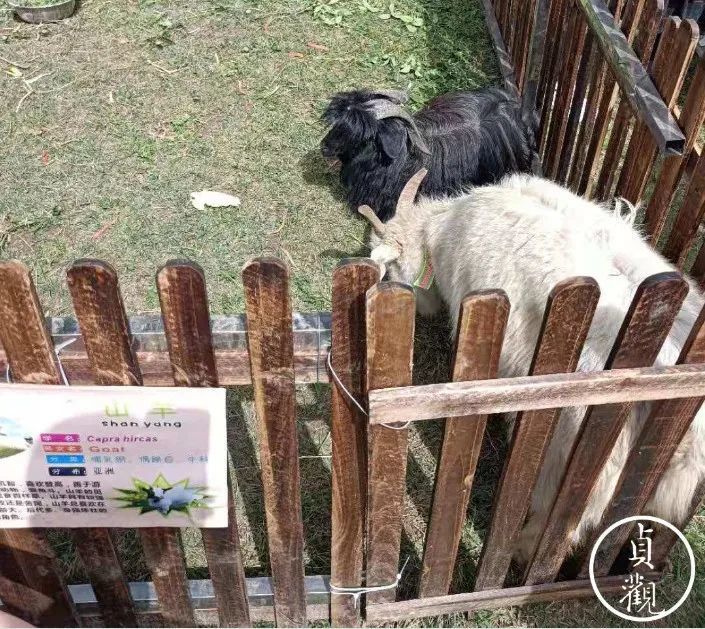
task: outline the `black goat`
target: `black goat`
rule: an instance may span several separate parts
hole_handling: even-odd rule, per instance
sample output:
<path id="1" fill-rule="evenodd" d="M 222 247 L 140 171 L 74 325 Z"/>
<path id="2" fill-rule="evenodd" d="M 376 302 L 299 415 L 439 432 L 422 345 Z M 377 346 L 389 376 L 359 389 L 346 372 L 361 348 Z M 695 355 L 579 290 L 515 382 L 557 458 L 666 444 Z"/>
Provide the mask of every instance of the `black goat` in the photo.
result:
<path id="1" fill-rule="evenodd" d="M 530 172 L 535 154 L 535 137 L 533 125 L 523 114 L 519 102 L 502 89 L 490 88 L 483 90 L 442 95 L 432 100 L 412 117 L 403 107 L 406 97 L 402 92 L 382 91 L 353 91 L 339 93 L 332 98 L 322 117 L 330 129 L 321 143 L 321 152 L 326 159 L 340 164 L 342 183 L 346 190 L 348 203 L 354 209 L 361 205 L 369 205 L 384 222 L 393 216 L 397 200 L 405 183 L 422 167 L 429 169 L 418 193 L 424 196 L 444 196 L 457 194 L 471 186 L 492 183 L 513 172 Z"/>

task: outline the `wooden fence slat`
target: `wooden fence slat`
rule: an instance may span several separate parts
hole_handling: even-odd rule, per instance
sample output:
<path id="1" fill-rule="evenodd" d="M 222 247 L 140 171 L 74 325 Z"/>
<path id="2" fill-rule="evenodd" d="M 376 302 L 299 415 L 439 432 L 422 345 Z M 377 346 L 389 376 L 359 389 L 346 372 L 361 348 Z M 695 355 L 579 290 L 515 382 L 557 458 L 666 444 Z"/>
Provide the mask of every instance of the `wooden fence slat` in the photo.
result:
<path id="1" fill-rule="evenodd" d="M 242 273 L 245 292 L 249 348 L 260 448 L 261 468 L 268 534 L 271 569 L 274 587 L 274 602 L 277 626 L 301 626 L 306 624 L 306 599 L 304 583 L 303 533 L 293 360 L 292 310 L 289 289 L 289 271 L 279 259 L 263 257 L 249 261 Z"/>
<path id="2" fill-rule="evenodd" d="M 621 98 L 613 122 L 609 140 L 597 178 L 597 183 L 593 191 L 593 198 L 602 201 L 606 201 L 612 198 L 612 191 L 619 169 L 628 135 L 633 122 L 633 115 L 627 100 Z"/>
<path id="3" fill-rule="evenodd" d="M 544 171 L 549 178 L 557 179 L 560 161 L 564 145 L 573 94 L 577 79 L 588 27 L 581 12 L 573 9 L 569 17 L 570 21 L 566 34 L 566 48 L 563 54 L 564 60 L 551 122 L 544 160 Z M 574 105 L 582 109 L 582 102 Z"/>
<path id="4" fill-rule="evenodd" d="M 525 80 L 529 51 L 537 4 L 537 0 L 529 0 L 520 4 L 519 10 L 522 15 L 521 29 L 519 30 L 515 39 L 516 52 L 515 57 L 516 61 L 515 68 L 517 83 L 521 94 L 524 92 Z"/>
<path id="5" fill-rule="evenodd" d="M 132 349 L 127 319 L 118 285 L 117 275 L 113 268 L 104 262 L 86 259 L 76 261 L 67 272 L 67 279 L 75 310 L 93 372 L 96 384 L 104 386 L 142 385 L 140 369 Z M 166 623 L 181 626 L 195 626 L 178 529 L 140 528 L 139 535 L 160 603 L 160 611 Z"/>
<path id="6" fill-rule="evenodd" d="M 669 260 L 680 267 L 682 267 L 695 240 L 705 212 L 705 152 L 704 150 L 697 162 L 681 206 L 678 211 L 675 223 L 663 249 L 663 255 Z M 696 273 L 700 265 L 700 261 L 696 259 L 695 268 Z"/>
<path id="7" fill-rule="evenodd" d="M 545 40 L 545 50 L 542 58 L 536 97 L 536 110 L 541 121 L 541 129 L 538 135 L 545 136 L 543 130 L 549 120 L 553 97 L 553 92 L 555 85 L 555 68 L 559 58 L 558 51 L 561 39 L 560 34 L 563 16 L 569 0 L 551 0 L 547 24 L 547 32 Z"/>
<path id="8" fill-rule="evenodd" d="M 606 64 L 602 58 L 599 48 L 589 32 L 591 40 L 591 47 L 586 47 L 587 55 L 581 62 L 586 63 L 587 83 L 589 87 L 583 120 L 576 123 L 577 133 L 573 160 L 569 170 L 561 179 L 573 190 L 577 190 L 585 162 L 590 134 L 595 124 L 595 117 L 597 113 L 597 107 L 600 102 L 606 76 Z M 634 33 L 642 15 L 645 0 L 637 0 L 627 4 L 621 26 L 629 44 L 632 44 Z M 624 5 L 621 1 L 612 11 L 618 22 Z M 573 136 L 571 123 L 569 121 L 568 138 Z M 581 109 L 576 109 L 576 113 L 580 114 Z"/>
<path id="9" fill-rule="evenodd" d="M 661 171 L 645 212 L 646 218 L 646 229 L 650 241 L 653 245 L 657 244 L 663 231 L 667 215 L 677 189 L 678 184 L 685 169 L 705 118 L 705 57 L 698 60 L 695 74 L 690 85 L 684 105 L 681 112 L 679 123 L 686 137 L 686 144 L 683 156 L 666 156 Z"/>
<path id="10" fill-rule="evenodd" d="M 669 465 L 675 452 L 702 404 L 704 397 L 661 401 L 655 404 L 628 458 L 617 485 L 611 503 L 605 513 L 602 523 L 595 531 L 590 542 L 585 547 L 592 548 L 601 531 L 610 524 L 624 518 L 642 513 L 644 508 Z M 595 575 L 602 576 L 607 574 L 629 536 L 630 527 L 619 527 L 602 544 L 596 555 L 594 566 Z M 679 357 L 678 364 L 705 364 L 705 309 L 703 309 L 695 323 Z M 589 574 L 589 558 L 584 562 L 580 575 L 586 578 Z"/>
<path id="11" fill-rule="evenodd" d="M 539 154 L 542 160 L 542 166 L 550 158 L 551 152 L 550 145 L 556 132 L 555 128 L 559 127 L 566 111 L 559 109 L 561 94 L 572 87 L 569 81 L 562 81 L 562 77 L 571 70 L 566 69 L 572 62 L 569 54 L 570 48 L 574 43 L 572 36 L 578 31 L 579 17 L 571 0 L 563 0 L 560 10 L 559 20 L 553 35 L 556 40 L 551 49 L 552 58 L 548 60 L 550 75 L 546 78 L 544 107 L 541 111 L 538 138 Z"/>
<path id="12" fill-rule="evenodd" d="M 666 21 L 654 59 L 652 73 L 655 86 L 669 110 L 673 111 L 698 40 L 698 24 L 692 20 L 682 20 L 672 17 Z M 658 144 L 644 121 L 639 121 L 635 126 L 620 175 L 616 191 L 616 195 L 636 204 L 641 198 L 658 151 Z"/>
<path id="13" fill-rule="evenodd" d="M 631 411 L 632 402 L 613 405 L 593 406 L 589 408 L 585 419 L 576 439 L 574 450 L 545 529 L 527 573 L 527 584 L 545 583 L 554 580 L 570 549 L 572 533 L 578 525 L 598 477 Z M 651 365 L 655 360 L 687 293 L 687 283 L 679 274 L 671 272 L 653 275 L 642 282 L 637 291 L 607 361 L 606 369 L 616 369 Z"/>
<path id="14" fill-rule="evenodd" d="M 406 474 L 408 430 L 404 428 L 396 429 L 383 426 L 370 426 L 368 432 L 368 522 L 366 583 L 368 587 L 392 584 L 395 580 L 399 564 L 401 521 Z M 367 343 L 367 391 L 394 386 L 410 385 L 412 380 L 413 345 L 415 318 L 415 302 L 413 290 L 408 286 L 392 282 L 382 282 L 368 290 L 366 319 Z M 368 594 L 366 599 L 369 604 L 394 601 L 396 594 L 394 588 Z"/>
<path id="15" fill-rule="evenodd" d="M 195 386 L 213 387 L 218 385 L 211 331 L 205 278 L 202 270 L 199 266 L 187 261 L 170 261 L 158 271 L 156 279 L 169 352 L 174 375 L 174 383 L 178 386 Z M 218 610 L 220 627 L 251 626 L 245 579 L 241 553 L 236 513 L 232 493 L 232 483 L 228 469 L 228 526 L 224 528 L 203 528 L 201 532 Z"/>
<path id="16" fill-rule="evenodd" d="M 34 529 L 0 530 L 1 560 L 0 571 L 5 578 L 0 583 L 0 599 L 7 600 L 10 611 L 36 624 L 52 626 L 75 626 L 77 619 L 69 595 L 60 573 L 53 551 L 45 539 L 42 531 Z M 0 262 L 0 340 L 8 355 L 12 370 L 13 382 L 40 384 L 59 384 L 61 380 L 51 339 L 46 328 L 39 300 L 28 269 L 18 261 Z M 49 598 L 30 596 L 32 590 Z M 13 606 L 13 600 L 20 606 Z"/>
<path id="17" fill-rule="evenodd" d="M 332 471 L 331 548 L 331 583 L 339 587 L 361 587 L 363 583 L 364 565 L 364 543 L 367 485 L 367 433 L 366 418 L 337 386 L 333 384 L 331 404 Z M 379 281 L 379 267 L 367 259 L 350 259 L 339 263 L 333 274 L 331 363 L 338 378 L 355 399 L 361 402 L 366 399 L 366 336 L 366 292 Z M 360 605 L 356 605 L 353 596 L 331 593 L 331 619 L 333 626 L 351 627 L 360 625 Z"/>
<path id="18" fill-rule="evenodd" d="M 591 129 L 577 190 L 579 194 L 586 194 L 591 197 L 596 171 L 611 117 L 611 113 L 617 91 L 617 83 L 605 60 L 601 56 L 602 83 L 589 102 L 586 116 L 588 125 Z M 664 13 L 664 0 L 647 0 L 641 12 L 635 10 L 626 15 L 624 33 L 628 43 L 634 42 L 634 51 L 644 65 L 648 65 Z M 615 11 L 615 20 L 620 17 Z"/>
<path id="19" fill-rule="evenodd" d="M 448 594 L 451 583 L 462 529 L 464 524 L 475 472 L 485 431 L 487 415 L 446 419 L 443 442 L 436 477 L 431 512 L 425 543 L 419 596 L 423 598 Z M 506 293 L 499 291 L 488 291 L 467 296 L 462 304 L 458 326 L 453 374 L 453 381 L 490 379 L 496 377 L 510 305 Z"/>
<path id="20" fill-rule="evenodd" d="M 574 160 L 573 156 L 575 150 L 575 159 L 578 159 L 577 147 L 582 135 L 584 119 L 583 114 L 583 106 L 589 86 L 591 66 L 593 62 L 595 44 L 594 39 L 588 29 L 582 53 L 580 57 L 574 93 L 565 133 L 566 142 L 560 154 L 556 181 L 563 185 L 567 185 L 569 174 Z"/>
<path id="21" fill-rule="evenodd" d="M 586 598 L 595 599 L 595 594 L 589 580 L 583 580 L 506 588 L 495 590 L 463 593 L 429 598 L 371 605 L 367 609 L 367 621 L 375 626 L 389 626 L 394 622 L 406 623 L 413 619 L 451 614 L 458 614 L 539 603 L 557 603 L 564 601 Z M 602 594 L 622 592 L 626 576 L 620 575 L 597 579 L 597 584 Z"/>
<path id="22" fill-rule="evenodd" d="M 475 583 L 475 590 L 495 589 L 503 586 L 510 564 L 515 545 L 529 509 L 532 492 L 561 410 L 560 408 L 521 413 L 517 416 L 512 441 L 500 481 L 496 490 L 491 523 L 483 545 Z M 561 282 L 551 291 L 530 372 L 531 376 L 575 371 L 601 292 L 593 278 L 580 277 Z"/>

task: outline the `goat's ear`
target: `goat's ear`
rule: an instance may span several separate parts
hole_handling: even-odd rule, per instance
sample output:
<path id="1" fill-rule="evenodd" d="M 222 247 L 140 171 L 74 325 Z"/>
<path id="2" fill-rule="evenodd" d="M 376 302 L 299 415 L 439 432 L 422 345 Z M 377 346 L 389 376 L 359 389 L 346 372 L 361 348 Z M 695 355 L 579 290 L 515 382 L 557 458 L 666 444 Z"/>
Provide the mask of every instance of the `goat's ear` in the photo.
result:
<path id="1" fill-rule="evenodd" d="M 379 148 L 389 160 L 395 160 L 399 158 L 406 149 L 406 144 L 408 136 L 404 124 L 397 120 L 391 119 L 381 121 L 377 135 L 377 143 Z"/>

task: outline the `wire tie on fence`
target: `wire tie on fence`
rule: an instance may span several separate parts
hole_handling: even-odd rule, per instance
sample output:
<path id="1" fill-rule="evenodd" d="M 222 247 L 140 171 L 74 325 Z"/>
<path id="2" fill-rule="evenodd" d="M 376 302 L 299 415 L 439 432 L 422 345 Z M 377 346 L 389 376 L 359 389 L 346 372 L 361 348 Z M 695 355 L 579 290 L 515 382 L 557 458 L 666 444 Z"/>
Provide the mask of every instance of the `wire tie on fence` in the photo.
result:
<path id="1" fill-rule="evenodd" d="M 60 374 L 64 385 L 69 386 L 69 382 L 62 364 L 60 357 L 60 352 L 67 347 L 76 341 L 78 337 L 75 337 L 64 341 L 55 347 L 55 353 Z M 12 384 L 13 380 L 12 381 L 9 359 L 6 366 L 6 381 L 8 384 Z"/>
<path id="2" fill-rule="evenodd" d="M 359 411 L 367 417 L 369 417 L 368 413 L 341 381 L 334 369 L 331 361 L 332 349 L 329 349 L 327 357 L 327 365 L 334 380 L 338 387 L 353 404 L 357 407 Z M 400 425 L 381 424 L 383 427 L 394 430 L 402 430 L 408 428 L 411 422 L 407 422 Z"/>
<path id="3" fill-rule="evenodd" d="M 397 574 L 393 583 L 387 585 L 363 587 L 338 587 L 329 582 L 329 589 L 332 594 L 344 594 L 351 595 L 354 600 L 354 606 L 356 610 L 359 605 L 359 600 L 362 594 L 387 590 L 396 589 L 402 578 L 405 569 L 409 560 L 409 556 L 407 556 L 401 569 Z"/>
<path id="4" fill-rule="evenodd" d="M 64 385 L 69 386 L 69 382 L 62 364 L 60 357 L 60 352 L 67 347 L 72 344 L 76 341 L 78 337 L 74 337 L 65 341 L 64 341 L 55 347 L 55 352 L 60 373 Z"/>

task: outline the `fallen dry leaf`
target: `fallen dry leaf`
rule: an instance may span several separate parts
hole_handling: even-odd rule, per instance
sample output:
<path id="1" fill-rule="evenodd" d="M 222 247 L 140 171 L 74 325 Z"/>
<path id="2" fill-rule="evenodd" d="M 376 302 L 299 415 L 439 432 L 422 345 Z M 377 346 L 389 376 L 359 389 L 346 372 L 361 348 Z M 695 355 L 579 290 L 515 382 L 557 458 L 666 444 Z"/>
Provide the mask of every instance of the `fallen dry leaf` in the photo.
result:
<path id="1" fill-rule="evenodd" d="M 291 58 L 303 58 L 304 56 L 304 54 L 299 52 L 292 51 L 288 53 L 288 56 Z"/>
<path id="2" fill-rule="evenodd" d="M 330 50 L 327 46 L 323 45 L 313 42 L 307 42 L 307 47 L 311 48 L 311 49 L 323 52 L 326 52 Z"/>
<path id="3" fill-rule="evenodd" d="M 206 206 L 213 207 L 239 207 L 241 203 L 240 198 L 229 194 L 215 191 L 204 190 L 200 192 L 192 192 L 190 196 L 192 204 L 196 209 L 204 210 Z"/>
<path id="4" fill-rule="evenodd" d="M 91 236 L 91 239 L 94 241 L 100 240 L 117 222 L 117 217 L 106 223 Z"/>
<path id="5" fill-rule="evenodd" d="M 48 151 L 44 150 L 43 150 L 40 158 L 41 162 L 44 166 L 48 165 L 50 161 L 50 157 Z"/>

